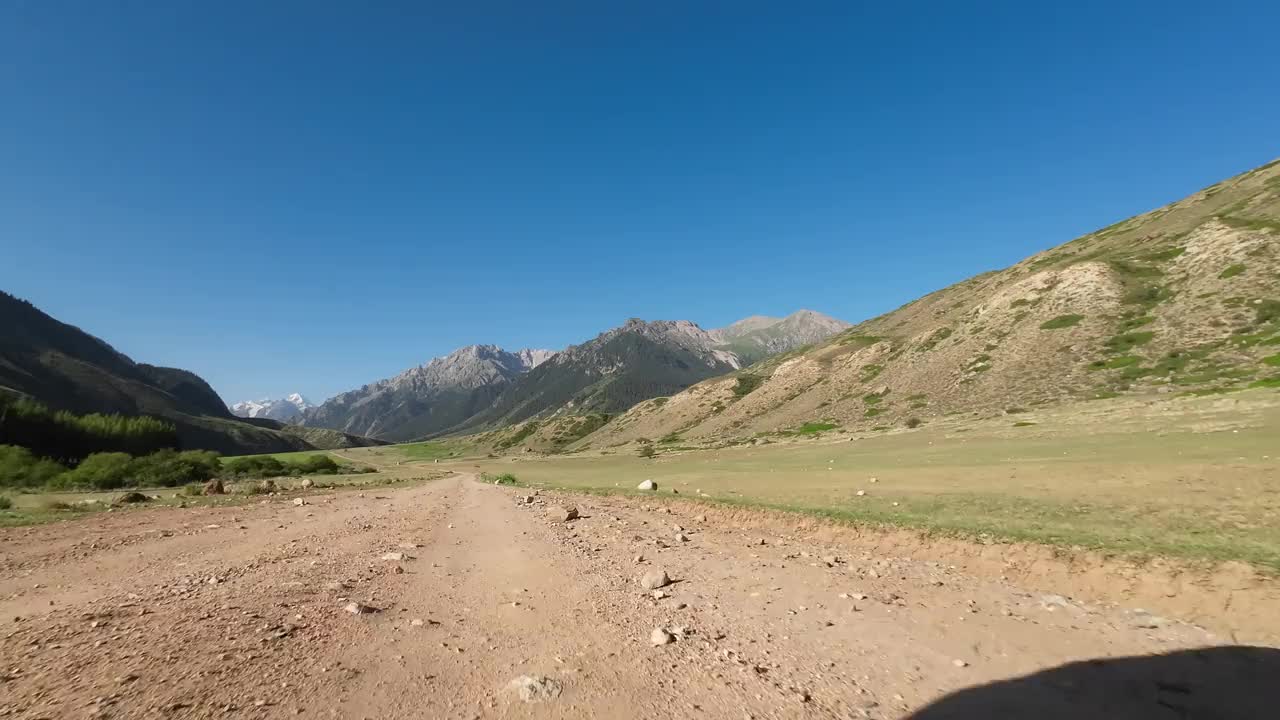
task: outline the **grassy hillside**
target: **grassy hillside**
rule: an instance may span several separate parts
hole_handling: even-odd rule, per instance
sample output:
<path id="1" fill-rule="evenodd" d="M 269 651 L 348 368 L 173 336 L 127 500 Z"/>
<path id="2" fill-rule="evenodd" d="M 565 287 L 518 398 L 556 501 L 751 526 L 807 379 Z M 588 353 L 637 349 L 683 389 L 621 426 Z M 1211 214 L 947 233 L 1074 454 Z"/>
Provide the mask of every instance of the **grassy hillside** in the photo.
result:
<path id="1" fill-rule="evenodd" d="M 1029 258 L 1005 270 L 983 274 L 921 298 L 887 314 L 862 323 L 804 351 L 773 358 L 731 375 L 703 382 L 667 399 L 639 404 L 581 443 L 600 448 L 675 435 L 690 443 L 755 440 L 821 426 L 848 432 L 922 426 L 951 414 L 1010 415 L 1067 402 L 1126 395 L 1154 397 L 1233 392 L 1247 387 L 1280 387 L 1280 165 L 1278 161 L 1217 184 L 1178 202 L 1115 224 Z"/>

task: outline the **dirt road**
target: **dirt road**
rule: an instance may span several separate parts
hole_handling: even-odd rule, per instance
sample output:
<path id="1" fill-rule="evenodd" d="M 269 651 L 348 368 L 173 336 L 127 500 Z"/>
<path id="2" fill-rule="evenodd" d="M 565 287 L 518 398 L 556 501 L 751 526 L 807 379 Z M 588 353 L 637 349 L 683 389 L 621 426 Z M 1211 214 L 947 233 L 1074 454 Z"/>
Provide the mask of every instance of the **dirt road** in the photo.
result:
<path id="1" fill-rule="evenodd" d="M 1183 649 L 1230 645 L 1230 640 L 1174 620 L 964 576 L 945 566 L 813 545 L 778 531 L 703 518 L 697 506 L 663 508 L 619 499 L 576 497 L 582 517 L 568 523 L 551 519 L 548 507 L 564 499 L 483 484 L 463 474 L 416 487 L 312 495 L 300 506 L 287 499 L 240 507 L 160 509 L 115 513 L 54 525 L 0 531 L 0 718 L 378 718 L 601 717 L 639 718 L 917 717 L 1266 717 L 1276 706 L 1277 651 L 1235 648 L 1179 653 Z M 641 587 L 639 577 L 661 567 L 674 581 L 656 592 Z M 1144 657 L 1061 667 L 1070 662 L 1122 656 Z M 343 608 L 354 601 L 377 611 L 358 615 Z M 655 647 L 650 638 L 659 627 L 672 642 Z"/>

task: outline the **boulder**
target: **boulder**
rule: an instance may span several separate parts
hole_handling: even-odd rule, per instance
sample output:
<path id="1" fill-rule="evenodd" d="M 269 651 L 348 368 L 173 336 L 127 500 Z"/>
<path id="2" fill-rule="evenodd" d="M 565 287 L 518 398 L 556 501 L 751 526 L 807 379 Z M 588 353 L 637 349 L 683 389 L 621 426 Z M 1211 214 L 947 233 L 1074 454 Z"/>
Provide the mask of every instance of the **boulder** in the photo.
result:
<path id="1" fill-rule="evenodd" d="M 658 488 L 658 484 L 651 479 L 646 479 L 637 486 L 638 490 L 652 491 L 656 491 Z"/>

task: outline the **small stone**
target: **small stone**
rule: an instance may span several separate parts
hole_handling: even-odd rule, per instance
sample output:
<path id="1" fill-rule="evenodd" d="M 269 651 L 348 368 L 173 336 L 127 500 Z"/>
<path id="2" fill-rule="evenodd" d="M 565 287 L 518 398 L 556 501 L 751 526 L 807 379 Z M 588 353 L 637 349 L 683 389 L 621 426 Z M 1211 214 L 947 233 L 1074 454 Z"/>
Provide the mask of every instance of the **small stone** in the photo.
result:
<path id="1" fill-rule="evenodd" d="M 673 635 L 663 628 L 655 628 L 652 632 L 650 638 L 651 645 L 656 647 L 672 643 L 676 639 Z"/>
<path id="2" fill-rule="evenodd" d="M 349 602 L 344 608 L 345 611 L 350 613 L 359 615 L 364 614 L 370 614 L 379 612 L 379 609 L 374 607 L 355 602 Z"/>
<path id="3" fill-rule="evenodd" d="M 395 574 L 402 574 L 405 572 L 403 566 L 396 564 L 398 565 L 393 566 L 392 573 Z"/>
<path id="4" fill-rule="evenodd" d="M 658 484 L 651 479 L 646 479 L 640 483 L 637 487 L 638 490 L 652 491 L 656 491 L 658 488 Z"/>
<path id="5" fill-rule="evenodd" d="M 531 495 L 527 495 L 523 498 L 524 504 L 533 504 L 535 501 L 535 496 Z"/>
<path id="6" fill-rule="evenodd" d="M 699 514 L 701 515 L 695 515 L 694 520 L 698 522 L 705 522 L 707 521 L 707 517 L 705 515 Z"/>
<path id="7" fill-rule="evenodd" d="M 959 659 L 954 659 L 952 662 L 953 665 L 958 668 L 963 668 L 968 666 L 968 664 L 965 660 Z"/>
<path id="8" fill-rule="evenodd" d="M 633 561 L 638 564 L 644 562 L 645 558 L 642 554 L 641 554 L 634 556 Z"/>
<path id="9" fill-rule="evenodd" d="M 409 559 L 409 556 L 401 552 L 389 552 L 381 555 L 381 560 L 388 561 L 403 561 Z"/>
<path id="10" fill-rule="evenodd" d="M 838 557 L 833 555 L 828 555 L 821 558 L 822 562 L 826 564 L 828 567 L 832 567 L 839 563 L 840 561 Z"/>
<path id="11" fill-rule="evenodd" d="M 325 585 L 326 590 L 334 592 L 342 592 L 348 589 L 348 587 L 345 583 L 339 582 L 330 582 Z"/>
<path id="12" fill-rule="evenodd" d="M 678 533 L 675 535 L 675 539 L 680 542 L 689 542 L 689 537 L 682 533 Z"/>
<path id="13" fill-rule="evenodd" d="M 657 600 L 665 599 L 669 595 L 664 591 L 660 589 L 652 591 L 652 597 Z"/>
<path id="14" fill-rule="evenodd" d="M 862 490 L 859 490 L 855 493 L 857 497 L 862 497 L 866 495 L 866 491 Z"/>
<path id="15" fill-rule="evenodd" d="M 553 520 L 561 522 L 567 522 L 575 520 L 579 518 L 579 512 L 577 508 L 572 506 L 566 507 L 557 505 L 548 509 L 548 514 Z"/>
<path id="16" fill-rule="evenodd" d="M 759 538 L 756 542 L 756 544 L 760 546 L 764 546 L 767 544 L 765 539 L 763 538 Z"/>
<path id="17" fill-rule="evenodd" d="M 307 489 L 313 488 L 315 483 L 311 478 L 307 478 L 302 480 L 301 485 L 302 488 Z"/>
<path id="18" fill-rule="evenodd" d="M 303 498 L 295 498 L 293 501 L 293 505 L 298 506 L 303 506 L 307 504 L 306 500 Z"/>
<path id="19" fill-rule="evenodd" d="M 655 569 L 645 574 L 640 580 L 640 584 L 647 590 L 654 590 L 668 585 L 672 582 L 664 569 Z"/>
<path id="20" fill-rule="evenodd" d="M 424 621 L 419 618 L 415 618 L 410 621 L 410 626 L 415 627 L 420 627 L 424 625 Z"/>

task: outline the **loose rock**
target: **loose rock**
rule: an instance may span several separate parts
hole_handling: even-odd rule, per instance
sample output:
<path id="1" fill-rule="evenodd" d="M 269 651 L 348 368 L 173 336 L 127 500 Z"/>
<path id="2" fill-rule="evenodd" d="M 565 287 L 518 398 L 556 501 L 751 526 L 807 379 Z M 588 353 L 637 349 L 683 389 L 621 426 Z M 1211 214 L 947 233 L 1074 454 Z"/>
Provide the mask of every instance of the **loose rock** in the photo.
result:
<path id="1" fill-rule="evenodd" d="M 210 481 L 205 484 L 202 491 L 204 495 L 208 496 L 213 495 L 220 495 L 225 494 L 225 489 L 221 480 L 215 480 Z"/>
<path id="2" fill-rule="evenodd" d="M 655 569 L 645 574 L 640 581 L 643 588 L 650 590 L 654 590 L 668 585 L 672 582 L 664 569 Z"/>
<path id="3" fill-rule="evenodd" d="M 568 522 L 579 518 L 579 510 L 575 507 L 552 506 L 547 512 L 553 520 L 564 522 Z"/>
<path id="4" fill-rule="evenodd" d="M 356 602 L 349 602 L 344 608 L 345 611 L 353 614 L 371 614 L 379 612 L 379 609 L 371 606 Z"/>
<path id="5" fill-rule="evenodd" d="M 652 632 L 650 638 L 651 645 L 656 647 L 672 643 L 675 639 L 673 635 L 663 628 L 655 628 Z"/>
<path id="6" fill-rule="evenodd" d="M 314 482 L 311 478 L 307 478 L 302 480 L 301 487 L 307 489 L 314 487 Z"/>
<path id="7" fill-rule="evenodd" d="M 640 483 L 637 487 L 638 490 L 655 491 L 658 489 L 658 484 L 651 479 L 646 479 Z"/>

